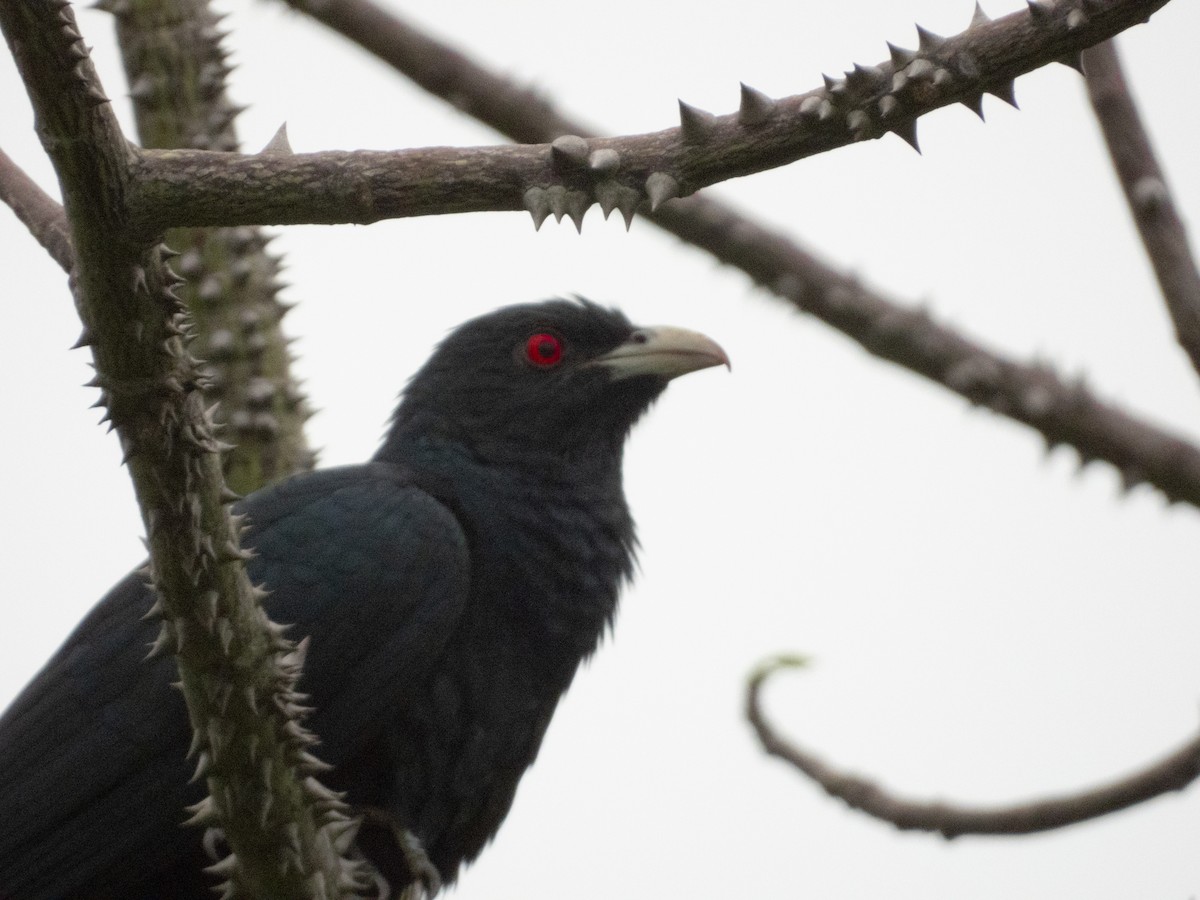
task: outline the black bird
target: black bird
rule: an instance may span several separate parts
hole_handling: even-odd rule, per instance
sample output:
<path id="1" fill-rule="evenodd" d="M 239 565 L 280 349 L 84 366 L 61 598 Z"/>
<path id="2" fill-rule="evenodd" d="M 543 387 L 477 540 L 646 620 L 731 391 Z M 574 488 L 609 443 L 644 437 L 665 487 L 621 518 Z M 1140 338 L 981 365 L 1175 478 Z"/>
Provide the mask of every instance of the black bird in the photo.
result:
<path id="1" fill-rule="evenodd" d="M 635 536 L 621 481 L 622 446 L 630 429 L 674 376 L 729 362 L 721 348 L 703 335 L 672 328 L 634 328 L 622 314 L 584 301 L 559 300 L 505 308 L 467 323 L 450 334 L 406 387 L 384 442 L 370 463 L 300 475 L 246 497 L 238 506 L 249 520 L 250 576 L 270 590 L 266 610 L 274 620 L 294 624 L 288 636 L 309 639 L 301 687 L 316 708 L 308 723 L 321 739 L 316 753 L 334 768 L 324 780 L 365 817 L 356 845 L 396 893 L 422 876 L 397 840 L 398 829 L 414 836 L 445 883 L 479 854 L 506 816 L 521 776 L 534 760 L 557 702 L 612 620 L 620 587 L 631 575 Z M 190 733 L 171 658 L 142 662 L 159 626 L 141 619 L 154 600 L 138 575 L 130 575 L 106 595 L 0 719 L 0 900 L 210 898 L 212 881 L 198 828 L 181 828 L 184 806 L 202 797 L 185 757 Z"/>

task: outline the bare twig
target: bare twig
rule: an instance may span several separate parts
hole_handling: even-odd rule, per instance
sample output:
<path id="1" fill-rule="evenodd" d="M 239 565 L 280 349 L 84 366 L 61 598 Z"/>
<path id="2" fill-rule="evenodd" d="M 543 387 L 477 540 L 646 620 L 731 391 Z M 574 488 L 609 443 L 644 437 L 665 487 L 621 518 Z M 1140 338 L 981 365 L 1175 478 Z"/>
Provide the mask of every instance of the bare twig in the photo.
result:
<path id="1" fill-rule="evenodd" d="M 54 261 L 69 274 L 74 262 L 74 254 L 66 218 L 61 205 L 43 191 L 4 151 L 0 149 L 0 200 L 9 206 L 37 241 L 43 246 Z"/>
<path id="2" fill-rule="evenodd" d="M 699 195 L 664 205 L 648 216 L 655 224 L 745 272 L 765 288 L 848 335 L 871 352 L 925 376 L 967 398 L 1040 431 L 1049 445 L 1063 443 L 1075 446 L 1084 460 L 1103 459 L 1118 468 L 1127 487 L 1143 482 L 1153 484 L 1169 498 L 1200 506 L 1200 451 L 1184 439 L 1131 416 L 1098 399 L 1080 383 L 1066 384 L 1047 367 L 1018 363 L 999 356 L 972 339 L 864 286 L 854 275 L 836 269 L 783 234 L 764 227 L 726 205 Z M 422 86 L 513 139 L 524 142 L 548 143 L 565 134 L 592 135 L 585 125 L 556 110 L 547 100 L 517 86 L 369 0 L 286 1 L 364 47 Z M 629 218 L 641 199 L 634 191 L 613 199 Z"/>
<path id="3" fill-rule="evenodd" d="M 781 668 L 802 665 L 803 661 L 793 657 L 781 657 L 762 664 L 747 681 L 746 714 L 767 753 L 781 758 L 815 781 L 827 794 L 868 815 L 894 825 L 897 829 L 936 832 L 948 839 L 967 834 L 986 835 L 1024 835 L 1063 827 L 1124 809 L 1169 792 L 1183 789 L 1200 776 L 1200 735 L 1192 739 L 1158 761 L 1125 778 L 1075 794 L 1004 807 L 973 808 L 943 803 L 922 803 L 898 797 L 871 781 L 837 770 L 807 750 L 783 739 L 765 718 L 760 700 L 762 686 L 769 676 Z"/>
<path id="4" fill-rule="evenodd" d="M 1184 227 L 1124 76 L 1114 41 L 1108 41 L 1086 51 L 1083 58 L 1086 82 L 1093 110 L 1100 125 L 1116 172 L 1173 321 L 1178 341 L 1200 374 L 1200 278 Z"/>

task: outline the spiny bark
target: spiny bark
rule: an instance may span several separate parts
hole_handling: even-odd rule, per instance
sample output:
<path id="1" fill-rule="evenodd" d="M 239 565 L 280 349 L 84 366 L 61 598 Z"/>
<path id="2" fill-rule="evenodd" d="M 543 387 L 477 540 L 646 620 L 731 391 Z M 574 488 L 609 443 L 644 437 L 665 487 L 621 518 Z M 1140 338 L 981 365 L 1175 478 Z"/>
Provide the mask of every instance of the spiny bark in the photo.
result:
<path id="1" fill-rule="evenodd" d="M 266 252 L 270 238 L 257 227 L 205 229 L 181 228 L 168 230 L 165 241 L 182 256 L 175 266 L 187 281 L 178 291 L 190 310 L 195 333 L 193 349 L 208 363 L 204 391 L 207 402 L 218 403 L 217 418 L 233 446 L 223 457 L 226 482 L 237 492 L 244 495 L 299 470 L 311 468 L 313 457 L 304 440 L 303 423 L 307 415 L 303 396 L 289 372 L 290 356 L 280 322 L 289 308 L 277 299 L 281 287 L 279 258 Z M 144 147 L 208 149 L 232 153 L 239 148 L 234 120 L 241 109 L 230 101 L 226 89 L 227 63 L 218 19 L 205 0 L 103 0 L 102 7 L 114 14 L 140 140 Z"/>
<path id="2" fill-rule="evenodd" d="M 310 777 L 322 765 L 307 752 L 314 738 L 301 727 L 296 702 L 296 648 L 267 621 L 243 566 L 237 530 L 225 507 L 230 498 L 220 473 L 220 445 L 202 395 L 203 371 L 186 349 L 187 317 L 161 245 L 130 234 L 125 213 L 133 152 L 119 130 L 66 0 L 0 3 L 0 23 L 34 107 L 39 135 L 59 178 L 74 254 L 73 287 L 84 330 L 80 343 L 92 348 L 101 396 L 124 451 L 146 527 L 151 576 L 160 598 L 154 610 L 164 621 L 152 653 L 176 651 L 181 687 L 196 734 L 192 749 L 211 795 L 194 811 L 193 824 L 222 827 L 234 852 L 217 867 L 229 891 L 257 897 L 303 898 L 340 896 L 359 873 L 343 856 L 354 830 L 340 802 Z"/>

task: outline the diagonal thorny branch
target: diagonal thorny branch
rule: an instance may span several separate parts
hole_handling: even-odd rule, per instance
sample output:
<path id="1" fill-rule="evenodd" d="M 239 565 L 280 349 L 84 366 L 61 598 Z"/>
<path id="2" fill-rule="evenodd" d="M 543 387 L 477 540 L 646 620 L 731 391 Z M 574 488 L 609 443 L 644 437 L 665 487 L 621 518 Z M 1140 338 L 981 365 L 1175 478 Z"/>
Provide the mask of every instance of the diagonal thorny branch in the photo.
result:
<path id="1" fill-rule="evenodd" d="M 323 765 L 307 752 L 314 738 L 299 725 L 295 686 L 299 676 L 298 651 L 266 618 L 245 571 L 220 469 L 220 445 L 200 392 L 204 372 L 186 349 L 187 321 L 163 245 L 131 235 L 124 211 L 135 153 L 125 140 L 100 85 L 67 0 L 26 0 L 0 4 L 0 24 L 33 105 L 42 142 L 58 174 L 74 256 L 73 285 L 84 328 L 80 343 L 91 346 L 102 400 L 122 445 L 143 516 L 162 628 L 150 655 L 175 651 L 192 728 L 198 777 L 205 777 L 210 795 L 193 809 L 192 824 L 221 827 L 233 852 L 213 868 L 244 896 L 292 898 L 339 897 L 358 872 L 343 856 L 355 828 L 337 798 L 311 778 Z"/>
<path id="2" fill-rule="evenodd" d="M 1156 275 L 1180 344 L 1187 353 L 1195 369 L 1200 373 L 1200 275 L 1190 248 L 1184 224 L 1174 204 L 1163 173 L 1122 72 L 1115 44 L 1109 41 L 1089 49 L 1084 56 L 1085 78 L 1090 100 L 1136 226 Z"/>
<path id="3" fill-rule="evenodd" d="M 923 803 L 900 798 L 872 781 L 835 769 L 810 751 L 783 738 L 768 721 L 761 707 L 762 686 L 776 670 L 803 664 L 794 657 L 781 657 L 761 665 L 748 679 L 746 691 L 746 715 L 767 753 L 785 760 L 819 785 L 827 794 L 868 815 L 894 825 L 897 829 L 936 832 L 949 839 L 963 835 L 1022 835 L 1064 827 L 1131 807 L 1166 793 L 1181 790 L 1200 777 L 1200 737 L 1194 737 L 1158 761 L 1133 774 L 1079 793 L 1005 807 L 973 808 L 941 802 Z"/>
<path id="4" fill-rule="evenodd" d="M 912 311 L 825 262 L 789 238 L 712 199 L 696 196 L 664 205 L 648 216 L 655 224 L 749 274 L 758 284 L 848 335 L 871 352 L 918 373 L 968 399 L 1038 430 L 1050 446 L 1061 443 L 1074 445 L 1083 460 L 1102 459 L 1117 467 L 1126 486 L 1150 482 L 1170 499 L 1200 505 L 1200 451 L 1183 438 L 1138 419 L 1095 397 L 1082 383 L 1067 383 L 1047 366 L 1025 364 L 1002 357 L 971 338 L 932 320 L 924 311 Z M 583 124 L 555 110 L 545 99 L 520 88 L 368 0 L 286 1 L 377 55 L 417 83 L 513 139 L 544 144 L 566 135 L 591 135 Z M 932 83 L 939 79 L 927 57 L 933 47 L 945 55 L 947 42 L 921 29 L 924 55 L 896 49 L 896 64 L 909 59 L 903 70 Z M 977 10 L 971 29 L 954 39 L 960 48 L 970 33 L 998 26 Z M 1011 81 L 980 79 L 987 89 L 1011 99 Z M 621 210 L 630 217 L 640 198 L 630 194 Z M 755 110 L 754 91 L 743 107 Z M 1019 25 L 1019 16 L 999 20 Z M 964 99 L 973 107 L 978 94 Z M 1059 8 L 1065 26 L 1069 13 Z M 902 88 L 913 81 L 906 73 Z M 559 141 L 569 149 L 574 141 Z"/>

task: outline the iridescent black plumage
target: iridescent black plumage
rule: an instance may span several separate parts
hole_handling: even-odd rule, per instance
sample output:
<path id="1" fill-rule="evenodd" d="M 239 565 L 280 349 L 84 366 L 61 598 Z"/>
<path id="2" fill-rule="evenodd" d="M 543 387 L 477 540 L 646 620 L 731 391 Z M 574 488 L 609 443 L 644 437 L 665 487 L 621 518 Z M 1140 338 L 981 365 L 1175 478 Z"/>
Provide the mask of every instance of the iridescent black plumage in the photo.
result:
<path id="1" fill-rule="evenodd" d="M 316 709 L 308 724 L 322 738 L 317 754 L 335 767 L 324 780 L 365 817 L 357 846 L 396 891 L 415 876 L 395 836 L 411 832 L 446 882 L 479 853 L 504 819 L 523 771 L 532 763 L 558 700 L 611 621 L 620 585 L 631 573 L 634 531 L 621 486 L 621 451 L 627 431 L 675 375 L 726 361 L 720 348 L 698 335 L 669 329 L 634 329 L 622 315 L 585 302 L 553 301 L 504 309 L 468 323 L 450 335 L 408 385 L 383 446 L 369 464 L 302 475 L 248 497 L 239 505 L 250 522 L 251 577 L 271 590 L 265 606 L 273 620 L 294 623 L 290 636 L 309 639 L 302 685 Z M 202 796 L 184 759 L 190 732 L 170 659 L 142 662 L 158 626 L 140 619 L 153 599 L 136 575 L 128 577 L 105 597 L 0 720 L 0 896 L 7 900 L 210 897 L 200 832 L 179 827 L 183 807 Z M 531 348 L 531 338 L 546 344 L 544 358 Z"/>

